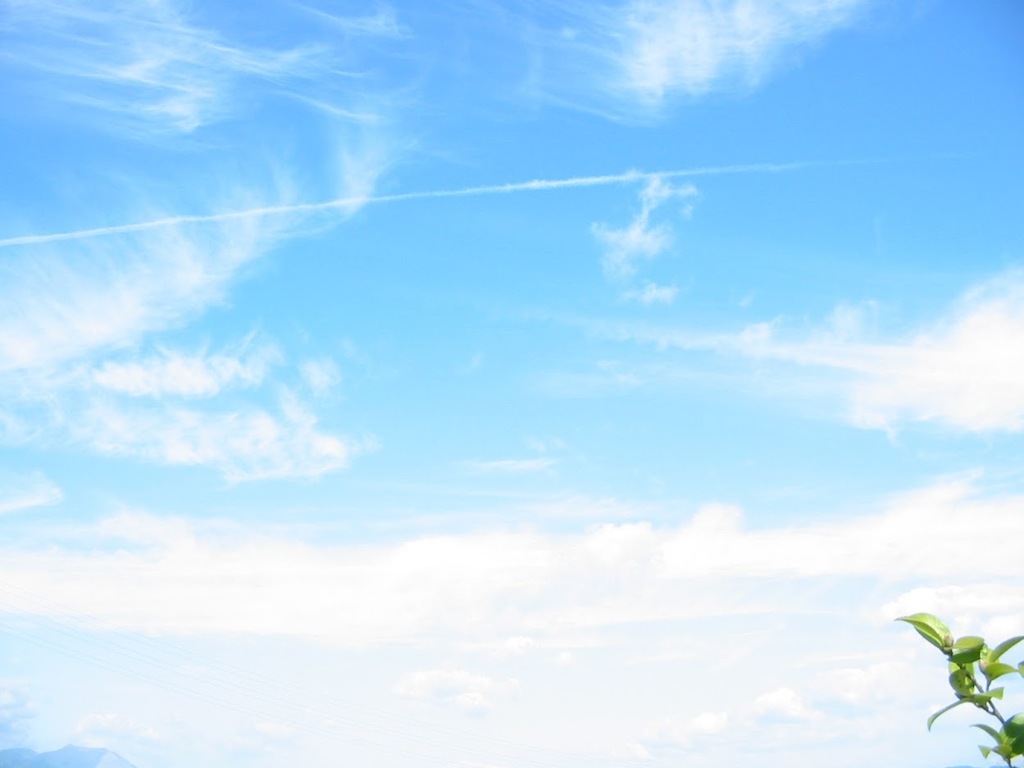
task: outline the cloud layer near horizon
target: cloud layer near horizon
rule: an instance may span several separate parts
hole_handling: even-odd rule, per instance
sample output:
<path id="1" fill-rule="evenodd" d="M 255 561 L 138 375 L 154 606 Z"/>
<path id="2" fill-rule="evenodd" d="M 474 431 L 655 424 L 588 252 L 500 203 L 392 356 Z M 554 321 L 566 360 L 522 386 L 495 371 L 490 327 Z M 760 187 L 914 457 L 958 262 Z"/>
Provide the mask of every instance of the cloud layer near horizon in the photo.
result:
<path id="1" fill-rule="evenodd" d="M 145 632 L 290 635 L 335 645 L 360 647 L 385 642 L 408 642 L 451 633 L 480 640 L 542 634 L 554 639 L 617 624 L 736 614 L 816 610 L 813 585 L 823 580 L 874 579 L 894 584 L 970 587 L 973 583 L 1020 578 L 1024 573 L 1013 550 L 1024 531 L 1024 497 L 984 495 L 966 481 L 950 481 L 895 498 L 873 515 L 772 529 L 746 529 L 738 508 L 711 504 L 679 526 L 659 527 L 643 522 L 598 525 L 582 533 L 564 535 L 502 531 L 416 538 L 388 546 L 327 546 L 265 536 L 229 526 L 219 533 L 192 522 L 125 513 L 77 533 L 94 539 L 95 551 L 49 549 L 45 553 L 15 549 L 4 554 L 0 578 L 66 607 L 68 621 L 78 612 Z M 35 612 L 32 603 L 5 602 L 6 610 Z M 984 559 L 963 559 L 963 551 L 986 551 Z M 747 588 L 736 590 L 737 580 L 750 582 Z"/>

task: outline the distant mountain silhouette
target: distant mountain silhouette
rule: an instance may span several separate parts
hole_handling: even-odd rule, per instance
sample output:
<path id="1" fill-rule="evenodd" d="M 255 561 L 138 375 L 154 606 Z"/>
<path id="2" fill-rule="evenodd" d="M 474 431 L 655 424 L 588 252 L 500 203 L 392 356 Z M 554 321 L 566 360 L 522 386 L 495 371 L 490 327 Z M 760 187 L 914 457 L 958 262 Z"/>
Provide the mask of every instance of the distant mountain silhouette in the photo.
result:
<path id="1" fill-rule="evenodd" d="M 70 745 L 55 751 L 39 753 L 29 749 L 10 749 L 0 751 L 0 768 L 136 768 L 117 754 L 105 749 L 79 747 Z"/>

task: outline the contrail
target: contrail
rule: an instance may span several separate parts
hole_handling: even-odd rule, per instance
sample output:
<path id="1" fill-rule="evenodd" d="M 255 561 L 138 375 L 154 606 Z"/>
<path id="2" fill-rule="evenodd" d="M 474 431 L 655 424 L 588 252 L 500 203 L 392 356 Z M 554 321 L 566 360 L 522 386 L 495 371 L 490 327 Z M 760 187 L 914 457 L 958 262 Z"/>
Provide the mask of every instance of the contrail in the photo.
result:
<path id="1" fill-rule="evenodd" d="M 646 172 L 633 170 L 618 174 L 574 177 L 561 179 L 540 179 L 522 182 L 477 186 L 447 190 L 433 190 L 385 195 L 339 198 L 322 202 L 279 205 L 207 214 L 173 216 L 132 223 L 54 233 L 12 237 L 0 239 L 0 248 L 4 248 L 101 237 L 149 230 L 185 224 L 207 223 L 299 213 L 308 213 L 358 207 L 363 205 L 389 203 L 423 199 L 465 197 L 624 184 L 656 178 L 677 178 L 752 173 L 775 173 L 815 167 L 851 164 L 858 161 L 818 163 L 805 162 L 774 164 L 769 163 L 702 167 L 680 170 Z"/>

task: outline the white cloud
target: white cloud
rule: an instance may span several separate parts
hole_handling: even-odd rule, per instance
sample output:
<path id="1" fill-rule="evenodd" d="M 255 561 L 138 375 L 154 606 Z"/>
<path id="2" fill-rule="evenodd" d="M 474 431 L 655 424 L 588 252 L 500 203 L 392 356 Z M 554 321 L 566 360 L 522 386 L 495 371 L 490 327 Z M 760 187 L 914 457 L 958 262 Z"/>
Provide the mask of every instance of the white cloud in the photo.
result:
<path id="1" fill-rule="evenodd" d="M 273 722 L 258 722 L 253 725 L 253 730 L 267 738 L 276 741 L 284 741 L 291 740 L 296 735 L 296 729 L 289 725 Z"/>
<path id="2" fill-rule="evenodd" d="M 552 468 L 558 463 L 558 459 L 546 457 L 522 459 L 476 460 L 462 462 L 471 472 L 482 474 L 525 474 L 546 471 Z"/>
<path id="3" fill-rule="evenodd" d="M 1024 499 L 1018 496 L 989 498 L 975 497 L 968 482 L 949 481 L 893 499 L 885 512 L 839 523 L 821 524 L 781 530 L 744 531 L 734 508 L 710 509 L 690 526 L 695 535 L 678 534 L 667 538 L 663 546 L 666 573 L 677 578 L 717 572 L 774 575 L 789 574 L 809 577 L 826 575 L 952 578 L 961 575 L 977 579 L 994 576 L 1018 577 L 1024 575 L 1024 566 L 1013 565 L 989 535 L 989 529 L 1010 532 L 1024 529 L 1024 521 L 1017 521 Z M 994 556 L 981 562 L 962 563 L 964 547 L 971 551 L 988 551 Z M 928 547 L 919 545 L 919 532 L 928 531 Z M 940 526 L 951 526 L 948 536 L 935 529 Z"/>
<path id="4" fill-rule="evenodd" d="M 1014 585 L 993 580 L 978 582 L 916 587 L 902 594 L 884 605 L 879 613 L 880 618 L 887 621 L 917 612 L 929 612 L 943 617 L 956 634 L 981 634 L 1000 640 L 1007 636 L 1019 634 L 1024 624 L 1024 591 Z M 1001 529 L 997 535 L 1003 535 Z"/>
<path id="5" fill-rule="evenodd" d="M 969 290 L 944 317 L 899 340 L 873 341 L 864 338 L 867 309 L 840 305 L 822 330 L 800 336 L 786 333 L 781 320 L 753 323 L 738 332 L 711 334 L 641 327 L 596 328 L 614 338 L 654 344 L 661 349 L 706 350 L 768 363 L 772 361 L 800 366 L 800 376 L 807 381 L 809 370 L 830 375 L 819 384 L 846 399 L 845 417 L 857 426 L 890 430 L 902 424 L 917 422 L 935 423 L 953 429 L 976 432 L 1024 430 L 1024 272 L 1015 269 Z"/>
<path id="6" fill-rule="evenodd" d="M 671 234 L 665 225 L 649 226 L 647 213 L 641 213 L 624 229 L 614 229 L 602 224 L 596 224 L 592 230 L 606 250 L 602 261 L 605 272 L 610 277 L 619 278 L 631 275 L 636 272 L 635 261 L 640 258 L 652 259 L 671 246 Z"/>
<path id="7" fill-rule="evenodd" d="M 644 103 L 656 104 L 673 93 L 700 95 L 714 89 L 736 85 L 748 87 L 757 85 L 763 80 L 786 49 L 806 45 L 849 23 L 857 9 L 865 4 L 863 0 L 724 0 L 631 0 L 622 7 L 621 16 L 608 21 L 616 26 L 610 32 L 618 47 L 616 58 L 620 74 L 615 86 Z"/>
<path id="8" fill-rule="evenodd" d="M 498 653 L 499 656 L 520 656 L 537 649 L 540 645 L 535 638 L 527 636 L 515 636 L 507 639 L 499 646 Z"/>
<path id="9" fill-rule="evenodd" d="M 674 285 L 664 286 L 651 282 L 646 282 L 642 288 L 628 291 L 623 294 L 624 298 L 629 301 L 636 301 L 644 305 L 663 304 L 671 304 L 675 299 L 678 293 L 678 287 Z"/>
<path id="10" fill-rule="evenodd" d="M 158 464 L 209 467 L 221 473 L 230 482 L 292 477 L 315 477 L 347 468 L 353 457 L 376 447 L 373 437 L 349 438 L 322 429 L 315 414 L 287 388 L 277 386 L 278 394 L 266 405 L 266 392 L 225 399 L 225 390 L 231 387 L 253 387 L 260 384 L 269 365 L 278 360 L 276 349 L 268 346 L 237 354 L 191 355 L 163 349 L 155 356 L 134 360 L 108 361 L 91 369 L 76 366 L 66 376 L 28 376 L 36 386 L 8 402 L 9 420 L 0 422 L 8 441 L 67 444 L 104 455 L 134 457 Z M 0 483 L 0 512 L 61 500 L 60 490 L 38 477 L 33 483 L 12 486 L 6 499 Z M 183 397 L 202 402 L 181 402 Z M 30 432 L 21 424 L 32 424 Z"/>
<path id="11" fill-rule="evenodd" d="M 0 679 L 0 748 L 11 746 L 22 746 L 29 723 L 35 716 L 35 706 L 30 696 L 23 686 Z"/>
<path id="12" fill-rule="evenodd" d="M 137 742 L 159 742 L 163 740 L 161 733 L 151 726 L 139 724 L 118 713 L 93 713 L 83 717 L 74 728 L 76 742 L 88 747 L 108 747 L 113 740 Z"/>
<path id="13" fill-rule="evenodd" d="M 280 360 L 280 353 L 270 345 L 250 349 L 247 339 L 240 349 L 218 354 L 188 354 L 165 348 L 158 348 L 157 354 L 148 358 L 125 361 L 108 360 L 92 369 L 90 379 L 100 388 L 137 397 L 172 395 L 187 397 L 211 397 L 218 394 L 226 387 L 234 385 L 250 387 L 262 382 L 270 366 Z"/>
<path id="14" fill-rule="evenodd" d="M 281 84 L 328 72 L 330 61 L 325 49 L 310 46 L 290 49 L 248 48 L 232 44 L 216 32 L 190 23 L 185 6 L 173 0 L 155 0 L 145 3 L 121 1 L 99 5 L 81 0 L 21 0 L 7 4 L 8 54 L 12 61 L 29 71 L 45 74 L 46 88 L 60 87 L 59 97 L 68 103 L 103 112 L 107 123 L 134 132 L 165 129 L 187 133 L 233 113 L 243 84 L 252 80 L 265 80 Z"/>
<path id="15" fill-rule="evenodd" d="M 1011 272 L 970 291 L 955 309 L 951 317 L 902 344 L 881 346 L 864 350 L 868 365 L 852 391 L 851 417 L 862 426 L 886 427 L 901 421 L 933 421 L 969 431 L 1021 431 L 1024 427 L 1024 273 Z"/>
<path id="16" fill-rule="evenodd" d="M 228 527 L 212 533 L 195 524 L 124 515 L 90 531 L 77 531 L 68 549 L 55 543 L 45 551 L 0 551 L 0 578 L 84 614 L 152 632 L 292 635 L 348 647 L 459 633 L 467 643 L 493 647 L 514 636 L 531 637 L 544 647 L 574 647 L 561 641 L 580 632 L 628 624 L 729 615 L 784 615 L 819 610 L 821 584 L 844 579 L 878 579 L 890 584 L 943 585 L 1002 584 L 1006 595 L 1024 576 L 1018 544 L 1024 534 L 1024 496 L 985 496 L 966 483 L 947 482 L 894 498 L 873 514 L 798 526 L 746 529 L 736 508 L 711 505 L 679 526 L 657 527 L 647 522 L 597 526 L 582 533 L 497 532 L 423 537 L 381 546 L 312 545 Z M 45 606 L 5 603 L 9 610 L 47 613 Z M 964 552 L 986 552 L 985 557 L 964 559 Z M 736 589 L 737 579 L 746 580 L 749 589 Z M 920 544 L 921 531 L 927 531 L 927 547 Z"/>
<path id="17" fill-rule="evenodd" d="M 275 242 L 279 232 L 271 222 L 248 219 L 190 228 L 169 226 L 157 231 L 122 236 L 95 246 L 81 245 L 74 258 L 64 253 L 36 248 L 30 257 L 6 261 L 0 270 L 0 372 L 49 367 L 132 343 L 147 333 L 174 327 L 222 299 L 230 282 L 244 265 L 258 257 Z"/>
<path id="18" fill-rule="evenodd" d="M 634 122 L 657 116 L 665 104 L 677 100 L 699 98 L 713 92 L 745 92 L 764 84 L 773 74 L 812 52 L 831 33 L 853 25 L 873 0 L 593 0 L 589 2 L 560 3 L 554 12 L 521 19 L 532 65 L 526 78 L 517 84 L 520 93 L 531 98 L 571 106 L 615 120 Z M 501 20 L 506 24 L 517 14 L 503 6 Z"/>
<path id="19" fill-rule="evenodd" d="M 282 356 L 272 344 L 254 342 L 253 335 L 216 353 L 186 352 L 159 344 L 151 354 L 127 354 L 119 350 L 142 342 L 148 335 L 180 326 L 222 299 L 241 269 L 274 243 L 289 220 L 274 221 L 246 218 L 125 235 L 83 246 L 90 258 L 71 258 L 59 249 L 5 262 L 0 287 L 0 390 L 5 396 L 0 409 L 0 426 L 6 439 L 26 443 L 56 441 L 82 446 L 101 454 L 134 456 L 158 463 L 213 466 L 231 481 L 281 477 L 311 477 L 345 468 L 354 454 L 371 446 L 324 432 L 310 410 L 285 390 L 272 411 L 255 396 L 226 404 L 219 399 L 226 391 L 258 388 Z M 324 362 L 301 371 L 313 389 L 328 385 L 331 368 Z M 185 407 L 178 398 L 206 399 L 202 407 Z"/>
<path id="20" fill-rule="evenodd" d="M 673 198 L 690 198 L 698 193 L 693 185 L 674 186 L 655 175 L 647 181 L 640 194 L 641 208 L 629 225 L 621 229 L 616 229 L 600 223 L 593 225 L 592 230 L 605 249 L 602 264 L 608 278 L 619 279 L 631 276 L 636 272 L 636 262 L 640 259 L 652 259 L 670 247 L 672 242 L 671 229 L 665 224 L 652 224 L 651 216 L 662 204 Z"/>
<path id="21" fill-rule="evenodd" d="M 393 9 L 389 7 L 379 8 L 375 14 L 363 16 L 343 16 L 329 13 L 323 10 L 309 6 L 301 6 L 302 10 L 312 14 L 348 35 L 366 35 L 385 38 L 402 39 L 410 36 L 410 32 L 400 24 Z"/>
<path id="22" fill-rule="evenodd" d="M 708 750 L 713 747 L 728 764 L 727 748 L 747 753 L 754 744 L 759 751 L 783 751 L 796 745 L 805 748 L 811 741 L 835 742 L 837 736 L 836 721 L 828 713 L 812 708 L 796 690 L 784 685 L 756 696 L 744 703 L 741 699 L 741 686 L 730 680 L 733 704 L 728 710 L 672 715 L 643 730 L 638 741 L 646 749 L 654 753 L 675 749 L 691 750 L 697 747 Z M 807 729 L 813 722 L 813 735 L 808 734 Z"/>
<path id="23" fill-rule="evenodd" d="M 396 687 L 396 692 L 403 696 L 421 699 L 429 699 L 452 706 L 470 713 L 478 713 L 492 708 L 494 697 L 504 697 L 517 693 L 519 689 L 519 683 L 516 679 L 496 680 L 487 676 L 475 675 L 460 669 L 433 669 L 414 673 L 404 678 Z"/>
<path id="24" fill-rule="evenodd" d="M 906 698 L 912 694 L 910 667 L 904 660 L 878 662 L 854 667 L 849 666 L 828 670 L 817 675 L 814 686 L 819 692 L 819 697 L 825 699 L 838 700 L 850 705 L 867 708 L 876 706 L 881 702 L 897 698 Z M 911 612 L 922 610 L 919 603 Z"/>
<path id="25" fill-rule="evenodd" d="M 675 716 L 664 719 L 655 725 L 647 728 L 640 742 L 651 747 L 667 745 L 682 747 L 688 747 L 702 738 L 719 734 L 725 731 L 729 724 L 729 714 L 724 711 L 707 711 L 694 716 Z"/>
<path id="26" fill-rule="evenodd" d="M 101 454 L 135 456 L 154 462 L 175 465 L 209 466 L 218 470 L 231 482 L 287 477 L 314 477 L 346 468 L 354 454 L 373 446 L 321 432 L 315 417 L 293 398 L 284 396 L 277 415 L 255 408 L 221 411 L 199 410 L 180 407 L 130 407 L 110 402 L 95 402 L 76 415 L 75 423 L 69 426 L 69 438 Z"/>
<path id="27" fill-rule="evenodd" d="M 342 380 L 342 375 L 333 360 L 326 358 L 312 360 L 307 360 L 300 367 L 301 375 L 314 395 L 323 396 L 339 385 Z"/>
<path id="28" fill-rule="evenodd" d="M 258 720 L 243 725 L 228 741 L 233 749 L 245 753 L 250 760 L 254 755 L 265 756 L 271 754 L 278 760 L 287 760 L 294 752 L 301 739 L 301 729 L 289 724 L 273 721 Z"/>
<path id="29" fill-rule="evenodd" d="M 808 707 L 798 693 L 791 688 L 784 686 L 758 696 L 753 703 L 753 710 L 758 718 L 766 720 L 796 721 L 817 719 L 821 715 Z"/>
<path id="30" fill-rule="evenodd" d="M 60 488 L 42 473 L 37 471 L 26 475 L 0 471 L 0 515 L 32 508 L 57 504 L 63 500 L 63 494 Z"/>

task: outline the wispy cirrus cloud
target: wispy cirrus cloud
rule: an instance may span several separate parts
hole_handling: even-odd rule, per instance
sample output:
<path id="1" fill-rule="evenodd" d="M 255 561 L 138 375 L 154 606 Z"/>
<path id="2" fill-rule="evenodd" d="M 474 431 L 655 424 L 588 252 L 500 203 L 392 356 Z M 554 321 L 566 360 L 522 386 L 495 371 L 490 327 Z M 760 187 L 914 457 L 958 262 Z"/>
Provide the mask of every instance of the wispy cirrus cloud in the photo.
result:
<path id="1" fill-rule="evenodd" d="M 825 0 L 819 3 L 800 0 L 773 0 L 769 2 L 752 2 L 746 0 L 632 0 L 621 8 L 617 29 L 607 31 L 615 46 L 613 57 L 621 72 L 615 86 L 644 103 L 655 104 L 675 93 L 700 95 L 718 88 L 757 86 L 767 77 L 787 49 L 804 47 L 852 21 L 866 0 Z"/>
<path id="2" fill-rule="evenodd" d="M 275 216 L 217 216 L 120 232 L 73 245 L 60 238 L 17 249 L 0 266 L 0 439 L 7 443 L 69 446 L 105 455 L 129 457 L 171 466 L 205 466 L 219 472 L 230 482 L 289 477 L 314 477 L 346 468 L 355 455 L 370 448 L 373 440 L 347 438 L 321 427 L 314 411 L 289 389 L 295 380 L 271 381 L 271 374 L 289 375 L 284 355 L 273 343 L 251 336 L 215 351 L 185 349 L 163 340 L 195 322 L 209 309 L 226 301 L 235 285 L 260 258 L 310 222 L 301 210 L 291 210 L 285 202 Z M 376 180 L 377 154 L 362 163 L 356 146 L 333 181 L 347 191 L 368 194 Z M 336 384 L 340 373 L 325 360 L 302 371 L 309 392 L 317 397 Z M 344 215 L 360 207 L 357 199 L 336 209 Z M 277 198 L 287 200 L 288 184 L 280 183 Z M 251 199 L 254 193 L 237 193 L 234 198 Z"/>
<path id="3" fill-rule="evenodd" d="M 558 459 L 550 457 L 535 457 L 537 458 L 513 459 L 477 460 L 463 462 L 463 466 L 473 473 L 482 474 L 523 474 L 541 472 L 551 469 L 558 463 Z"/>
<path id="4" fill-rule="evenodd" d="M 0 248 L 8 248 L 107 238 L 119 235 L 163 230 L 192 224 L 227 223 L 238 220 L 255 220 L 341 211 L 351 211 L 368 204 L 394 203 L 418 200 L 471 197 L 629 184 L 639 182 L 650 184 L 656 180 L 725 175 L 779 173 L 826 166 L 845 165 L 850 163 L 762 163 L 709 166 L 651 172 L 633 170 L 614 174 L 545 179 L 447 189 L 438 189 L 379 195 L 366 193 L 365 179 L 376 177 L 383 169 L 383 163 L 366 160 L 353 165 L 343 156 L 341 160 L 343 196 L 319 202 L 289 202 L 197 214 L 184 214 L 154 218 L 128 223 L 35 234 L 8 236 L 0 239 Z M 344 178 L 344 170 L 350 167 L 359 171 L 350 179 Z M 688 189 L 688 185 L 676 188 L 682 190 Z"/>
<path id="5" fill-rule="evenodd" d="M 872 0 L 764 0 L 630 0 L 614 1 L 560 3 L 559 12 L 546 16 L 546 24 L 535 18 L 521 20 L 532 63 L 530 76 L 519 88 L 530 97 L 597 113 L 614 120 L 631 122 L 656 117 L 665 105 L 680 99 L 692 99 L 723 91 L 748 91 L 763 84 L 780 68 L 811 49 L 831 33 L 853 25 Z"/>
<path id="6" fill-rule="evenodd" d="M 63 498 L 63 492 L 56 484 L 40 472 L 24 474 L 5 471 L 0 471 L 0 515 L 59 503 Z"/>
<path id="7" fill-rule="evenodd" d="M 277 240 L 286 221 L 266 222 L 249 218 L 199 228 L 169 227 L 160 232 L 126 236 L 85 251 L 89 257 L 71 258 L 63 251 L 51 249 L 4 261 L 0 269 L 0 371 L 26 370 L 62 363 L 138 341 L 145 334 L 177 326 L 221 300 L 240 269 L 266 252 Z"/>
<path id="8" fill-rule="evenodd" d="M 336 51 L 326 41 L 287 47 L 258 47 L 230 40 L 221 33 L 196 21 L 192 8 L 175 0 L 138 3 L 121 1 L 99 5 L 78 0 L 15 1 L 7 4 L 6 61 L 22 72 L 45 77 L 44 84 L 54 98 L 105 115 L 104 125 L 140 135 L 163 131 L 188 133 L 233 115 L 245 98 L 255 100 L 255 88 L 324 98 L 324 82 L 343 78 Z M 383 11 L 376 16 L 347 18 L 321 13 L 322 19 L 344 27 L 346 36 L 394 37 L 399 28 L 393 14 Z"/>
<path id="9" fill-rule="evenodd" d="M 331 13 L 322 9 L 303 4 L 298 6 L 301 10 L 314 16 L 347 35 L 381 37 L 386 38 L 401 39 L 411 37 L 411 32 L 398 19 L 393 8 L 386 6 L 378 8 L 375 13 L 361 16 L 347 16 Z"/>

